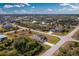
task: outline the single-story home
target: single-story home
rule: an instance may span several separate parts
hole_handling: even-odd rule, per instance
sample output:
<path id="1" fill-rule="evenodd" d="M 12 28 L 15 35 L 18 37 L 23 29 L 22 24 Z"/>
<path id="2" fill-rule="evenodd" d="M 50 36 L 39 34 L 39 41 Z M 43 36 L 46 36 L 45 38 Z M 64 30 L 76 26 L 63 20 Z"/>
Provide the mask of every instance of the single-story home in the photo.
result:
<path id="1" fill-rule="evenodd" d="M 62 32 L 64 30 L 62 25 L 58 25 L 60 26 L 54 26 L 56 27 L 50 30 L 52 32 Z"/>
<path id="2" fill-rule="evenodd" d="M 0 42 L 1 42 L 7 39 L 7 37 L 5 35 L 1 34 L 0 35 Z"/>
<path id="3" fill-rule="evenodd" d="M 44 42 L 48 40 L 46 36 L 38 34 L 37 35 L 33 35 L 32 38 L 33 39 L 40 42 Z"/>

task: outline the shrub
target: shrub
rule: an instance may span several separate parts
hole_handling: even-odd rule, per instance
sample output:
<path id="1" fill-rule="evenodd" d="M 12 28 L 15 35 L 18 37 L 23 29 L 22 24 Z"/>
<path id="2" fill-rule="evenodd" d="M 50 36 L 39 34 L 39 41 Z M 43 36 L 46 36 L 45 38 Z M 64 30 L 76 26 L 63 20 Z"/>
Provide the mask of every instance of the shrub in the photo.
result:
<path id="1" fill-rule="evenodd" d="M 15 40 L 14 46 L 16 50 L 17 50 L 19 54 L 26 55 L 33 55 L 38 51 L 42 50 L 43 46 L 42 48 L 42 45 L 35 41 L 29 41 L 29 37 L 28 39 L 26 38 L 21 38 L 17 40 Z"/>

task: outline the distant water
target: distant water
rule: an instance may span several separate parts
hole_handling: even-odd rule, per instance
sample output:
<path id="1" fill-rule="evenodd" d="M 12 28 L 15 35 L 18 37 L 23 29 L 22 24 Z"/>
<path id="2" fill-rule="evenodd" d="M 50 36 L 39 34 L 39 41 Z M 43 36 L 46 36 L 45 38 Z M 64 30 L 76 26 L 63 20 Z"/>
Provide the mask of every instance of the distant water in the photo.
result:
<path id="1" fill-rule="evenodd" d="M 79 14 L 0 14 L 0 16 L 36 16 L 34 15 L 39 16 L 39 15 L 42 16 L 40 15 L 45 16 L 79 16 Z"/>

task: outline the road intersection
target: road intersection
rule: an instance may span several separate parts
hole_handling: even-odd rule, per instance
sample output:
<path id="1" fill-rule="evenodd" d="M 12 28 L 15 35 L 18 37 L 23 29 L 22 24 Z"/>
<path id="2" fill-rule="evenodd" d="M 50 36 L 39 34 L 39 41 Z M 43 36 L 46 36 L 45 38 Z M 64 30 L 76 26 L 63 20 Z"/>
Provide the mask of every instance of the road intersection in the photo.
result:
<path id="1" fill-rule="evenodd" d="M 47 42 L 44 42 L 44 44 L 51 46 L 51 48 L 47 50 L 44 54 L 41 55 L 44 56 L 50 56 L 54 54 L 62 45 L 68 41 L 71 41 L 72 40 L 72 36 L 79 30 L 79 26 L 75 26 L 77 27 L 67 35 L 65 36 L 60 36 L 52 34 L 46 33 L 44 32 L 31 29 L 30 28 L 31 31 L 43 34 L 48 34 L 46 35 L 54 36 L 60 38 L 60 41 L 56 44 L 54 45 Z M 22 28 L 18 30 L 27 29 L 28 31 L 29 28 L 24 27 L 14 24 L 11 25 L 16 26 L 20 28 Z M 15 31 L 11 31 L 9 32 L 13 32 Z M 7 32 L 6 31 L 6 33 L 7 33 Z"/>
<path id="2" fill-rule="evenodd" d="M 68 41 L 71 41 L 72 40 L 72 36 L 79 30 L 79 26 L 77 26 L 74 30 L 67 35 L 65 36 L 60 37 L 61 40 L 55 45 L 49 49 L 43 54 L 41 55 L 44 56 L 50 56 L 54 54 L 62 45 Z"/>

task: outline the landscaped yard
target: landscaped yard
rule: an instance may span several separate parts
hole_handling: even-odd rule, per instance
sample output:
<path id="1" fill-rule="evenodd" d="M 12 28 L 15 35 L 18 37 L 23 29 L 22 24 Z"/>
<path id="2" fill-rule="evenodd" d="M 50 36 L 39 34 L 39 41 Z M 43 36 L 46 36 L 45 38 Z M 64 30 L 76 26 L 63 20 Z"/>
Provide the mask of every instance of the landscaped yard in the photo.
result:
<path id="1" fill-rule="evenodd" d="M 55 44 L 61 39 L 55 36 L 51 36 L 47 34 L 44 35 L 48 38 L 48 42 L 54 44 Z"/>
<path id="2" fill-rule="evenodd" d="M 61 36 L 64 36 L 68 34 L 68 32 L 64 32 L 62 33 L 53 33 L 53 34 Z"/>
<path id="3" fill-rule="evenodd" d="M 52 36 L 47 36 L 48 38 L 48 42 L 54 44 L 56 44 L 60 39 L 58 37 Z"/>
<path id="4" fill-rule="evenodd" d="M 60 38 L 53 36 L 51 36 L 47 34 L 41 34 L 47 37 L 49 43 L 56 44 L 60 39 Z M 33 32 L 33 34 L 37 34 L 39 33 Z M 46 32 L 45 31 L 45 33 L 46 33 Z"/>

